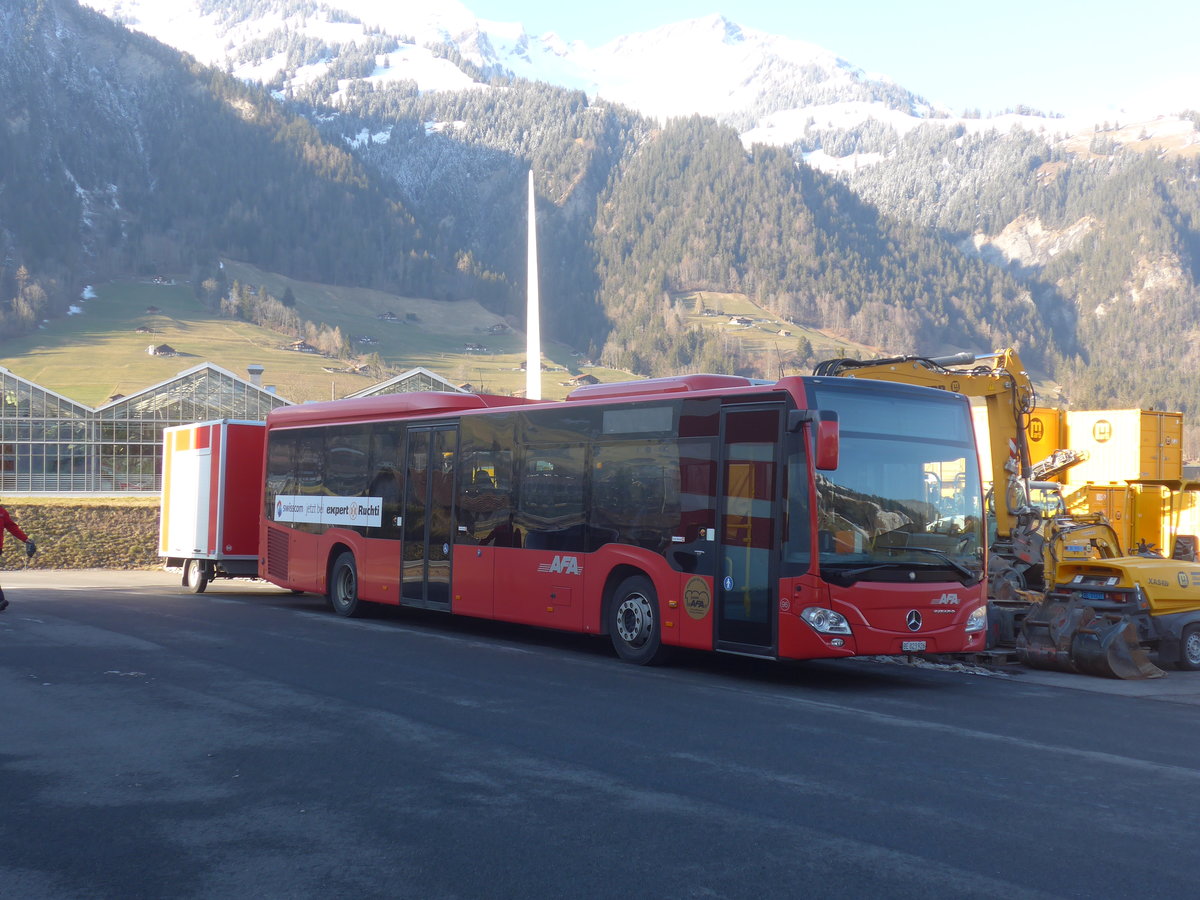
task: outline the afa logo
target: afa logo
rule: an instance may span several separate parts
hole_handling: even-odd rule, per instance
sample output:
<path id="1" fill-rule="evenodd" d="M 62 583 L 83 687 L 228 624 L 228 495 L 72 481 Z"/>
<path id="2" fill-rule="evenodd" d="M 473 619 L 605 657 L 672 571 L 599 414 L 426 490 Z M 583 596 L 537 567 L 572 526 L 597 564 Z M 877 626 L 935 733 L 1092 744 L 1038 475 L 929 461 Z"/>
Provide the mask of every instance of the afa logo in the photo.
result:
<path id="1" fill-rule="evenodd" d="M 570 556 L 556 555 L 552 562 L 538 565 L 538 572 L 543 573 L 567 574 L 572 575 L 582 575 L 582 569 L 576 556 Z"/>
<path id="2" fill-rule="evenodd" d="M 707 582 L 702 578 L 694 576 L 687 583 L 684 590 L 684 606 L 687 613 L 693 620 L 701 620 L 707 615 L 711 607 L 712 598 Z"/>

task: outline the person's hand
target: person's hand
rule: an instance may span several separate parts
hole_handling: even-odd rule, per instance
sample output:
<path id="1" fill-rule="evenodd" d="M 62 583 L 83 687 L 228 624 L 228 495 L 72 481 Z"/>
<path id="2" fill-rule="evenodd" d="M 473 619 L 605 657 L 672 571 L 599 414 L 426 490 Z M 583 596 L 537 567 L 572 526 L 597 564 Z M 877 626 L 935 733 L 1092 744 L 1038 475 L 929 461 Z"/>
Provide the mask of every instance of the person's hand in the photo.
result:
<path id="1" fill-rule="evenodd" d="M 25 546 L 27 559 L 33 557 L 37 550 L 36 546 L 33 540 L 31 539 L 26 541 Z"/>

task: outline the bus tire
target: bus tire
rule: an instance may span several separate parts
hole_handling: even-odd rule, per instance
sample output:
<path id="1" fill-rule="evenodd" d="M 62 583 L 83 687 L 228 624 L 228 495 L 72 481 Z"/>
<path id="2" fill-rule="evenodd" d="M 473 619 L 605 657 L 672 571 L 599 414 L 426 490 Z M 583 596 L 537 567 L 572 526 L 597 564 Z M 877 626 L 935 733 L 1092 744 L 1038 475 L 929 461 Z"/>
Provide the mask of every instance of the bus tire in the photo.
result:
<path id="1" fill-rule="evenodd" d="M 1200 671 L 1200 624 L 1193 624 L 1185 628 L 1182 635 L 1180 646 L 1180 656 L 1178 664 L 1179 668 L 1186 671 Z"/>
<path id="2" fill-rule="evenodd" d="M 199 594 L 205 592 L 209 579 L 208 570 L 203 560 L 195 559 L 188 559 L 184 566 L 184 585 L 193 593 Z"/>
<path id="3" fill-rule="evenodd" d="M 331 571 L 328 589 L 327 598 L 335 613 L 341 616 L 349 618 L 361 616 L 364 612 L 365 603 L 358 598 L 356 565 L 352 552 L 346 551 L 338 556 Z"/>
<path id="4" fill-rule="evenodd" d="M 661 632 L 657 597 L 652 583 L 647 577 L 638 575 L 626 578 L 617 588 L 608 607 L 608 628 L 615 651 L 623 660 L 640 665 L 654 665 L 664 658 L 664 649 L 661 644 Z"/>

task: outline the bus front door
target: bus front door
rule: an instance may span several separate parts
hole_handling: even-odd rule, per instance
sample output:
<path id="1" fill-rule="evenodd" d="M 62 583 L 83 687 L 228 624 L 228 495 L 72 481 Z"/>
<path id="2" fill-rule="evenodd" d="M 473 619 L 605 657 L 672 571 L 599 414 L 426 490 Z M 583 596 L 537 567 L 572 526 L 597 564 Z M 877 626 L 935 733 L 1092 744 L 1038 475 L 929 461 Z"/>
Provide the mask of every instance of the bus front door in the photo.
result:
<path id="1" fill-rule="evenodd" d="M 408 433 L 402 543 L 401 600 L 406 605 L 449 610 L 452 549 L 452 511 L 457 434 L 457 426 L 411 428 Z"/>
<path id="2" fill-rule="evenodd" d="M 777 532 L 776 518 L 780 514 L 778 449 L 782 442 L 783 406 L 726 408 L 722 412 L 722 452 L 718 505 L 718 562 L 715 583 L 716 615 L 715 648 L 758 656 L 776 656 L 776 616 L 778 575 L 774 561 Z"/>

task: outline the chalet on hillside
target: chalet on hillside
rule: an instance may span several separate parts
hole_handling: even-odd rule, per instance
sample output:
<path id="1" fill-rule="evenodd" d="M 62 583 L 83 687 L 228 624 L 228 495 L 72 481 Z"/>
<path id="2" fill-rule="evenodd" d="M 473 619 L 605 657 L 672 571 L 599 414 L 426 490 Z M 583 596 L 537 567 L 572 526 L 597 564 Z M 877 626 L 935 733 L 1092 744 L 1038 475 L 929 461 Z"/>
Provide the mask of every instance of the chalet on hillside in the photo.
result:
<path id="1" fill-rule="evenodd" d="M 169 345 L 164 343 L 160 345 L 150 345 L 147 349 L 148 354 L 152 356 L 163 357 L 173 357 L 178 355 L 177 351 Z"/>
<path id="2" fill-rule="evenodd" d="M 584 373 L 570 379 L 562 384 L 566 386 L 573 387 L 596 384 L 600 383 L 600 380 L 595 376 L 589 373 Z"/>
<path id="3" fill-rule="evenodd" d="M 729 320 L 730 325 L 744 326 L 749 326 L 753 324 L 753 320 L 747 317 L 741 316 L 732 316 Z"/>
<path id="4" fill-rule="evenodd" d="M 309 353 L 319 353 L 318 349 L 305 341 L 301 340 L 297 340 L 287 345 L 286 349 L 296 352 Z"/>

